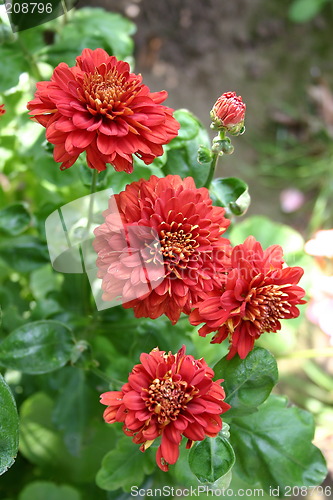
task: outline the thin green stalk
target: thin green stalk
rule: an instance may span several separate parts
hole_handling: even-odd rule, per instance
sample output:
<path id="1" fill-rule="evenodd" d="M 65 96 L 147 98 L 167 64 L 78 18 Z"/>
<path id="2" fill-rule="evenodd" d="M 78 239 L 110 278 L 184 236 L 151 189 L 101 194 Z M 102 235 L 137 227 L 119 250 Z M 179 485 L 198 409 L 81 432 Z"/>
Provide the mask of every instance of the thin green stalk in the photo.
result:
<path id="1" fill-rule="evenodd" d="M 219 152 L 214 152 L 214 144 L 216 140 L 220 141 L 225 139 L 225 131 L 221 130 L 220 130 L 217 136 L 214 138 L 211 150 L 212 152 L 212 160 L 210 166 L 209 174 L 206 181 L 205 186 L 208 190 L 213 179 L 216 167 L 220 153 Z"/>
<path id="2" fill-rule="evenodd" d="M 93 171 L 91 185 L 90 198 L 89 203 L 88 214 L 86 232 L 89 233 L 90 226 L 92 221 L 93 212 L 94 204 L 94 195 L 96 191 L 97 181 L 98 172 L 95 168 Z"/>
<path id="3" fill-rule="evenodd" d="M 94 169 L 92 176 L 90 194 L 89 205 L 88 209 L 87 222 L 85 234 L 86 234 L 85 238 L 89 240 L 89 234 L 93 216 L 94 204 L 94 196 L 96 191 L 98 170 Z M 89 283 L 87 277 L 86 272 L 82 275 L 82 279 L 83 305 L 84 313 L 88 315 L 92 313 L 91 308 L 90 294 L 90 290 Z M 85 272 L 84 260 L 82 248 L 80 245 L 80 249 L 81 261 Z"/>
<path id="4" fill-rule="evenodd" d="M 219 155 L 220 154 L 213 154 L 212 160 L 211 162 L 210 169 L 208 177 L 204 186 L 204 188 L 205 186 L 208 190 L 213 179 L 217 163 Z"/>
<path id="5" fill-rule="evenodd" d="M 65 0 L 61 0 L 61 4 L 63 9 L 64 14 L 62 15 L 64 16 L 63 19 L 63 24 L 67 24 L 68 22 L 68 12 Z"/>

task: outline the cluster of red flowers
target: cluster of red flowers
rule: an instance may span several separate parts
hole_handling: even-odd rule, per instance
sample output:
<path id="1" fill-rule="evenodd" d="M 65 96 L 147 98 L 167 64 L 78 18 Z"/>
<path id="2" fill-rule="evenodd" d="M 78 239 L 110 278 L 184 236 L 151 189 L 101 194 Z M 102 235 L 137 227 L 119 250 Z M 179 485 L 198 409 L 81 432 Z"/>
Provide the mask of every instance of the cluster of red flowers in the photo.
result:
<path id="1" fill-rule="evenodd" d="M 165 313 L 173 323 L 177 322 L 181 313 L 189 314 L 190 322 L 194 325 L 205 324 L 199 331 L 200 335 L 217 332 L 212 341 L 218 344 L 228 337 L 230 344 L 229 359 L 237 353 L 243 359 L 253 347 L 255 339 L 265 332 L 275 332 L 281 328 L 281 319 L 298 317 L 299 312 L 296 305 L 303 303 L 304 290 L 297 285 L 303 273 L 300 267 L 284 267 L 283 252 L 280 246 L 274 245 L 263 251 L 261 245 L 251 236 L 241 245 L 232 248 L 230 241 L 222 236 L 230 223 L 224 216 L 224 208 L 213 207 L 207 188 L 196 189 L 192 178 L 183 179 L 170 175 L 160 179 L 154 176 L 149 179 L 131 183 L 125 190 L 115 197 L 123 229 L 119 230 L 119 220 L 112 211 L 113 198 L 108 209 L 104 214 L 105 222 L 95 230 L 96 238 L 93 244 L 98 255 L 97 263 L 104 293 L 103 300 L 110 300 L 120 297 L 125 308 L 132 307 L 136 317 L 149 317 L 154 319 Z M 139 242 L 130 246 L 130 255 L 126 236 L 130 229 L 136 229 Z M 142 292 L 143 286 L 148 281 L 150 286 Z M 156 234 L 159 244 L 155 246 Z M 137 294 L 132 298 L 136 286 Z"/>
<path id="2" fill-rule="evenodd" d="M 0 116 L 6 113 L 5 105 L 4 104 L 0 104 Z"/>
<path id="3" fill-rule="evenodd" d="M 133 437 L 134 443 L 141 444 L 140 451 L 145 451 L 161 435 L 161 443 L 158 448 L 156 456 L 157 465 L 164 471 L 168 471 L 168 464 L 174 464 L 179 456 L 179 445 L 183 436 L 188 439 L 186 447 L 190 448 L 194 441 L 203 440 L 206 436 L 215 437 L 222 428 L 222 421 L 220 415 L 228 410 L 231 406 L 224 402 L 225 394 L 220 384 L 223 380 L 213 381 L 214 372 L 203 359 L 196 360 L 192 355 L 186 355 L 184 345 L 176 355 L 155 349 L 148 354 L 143 352 L 140 357 L 141 364 L 135 365 L 128 378 L 128 382 L 124 384 L 120 391 L 112 391 L 102 394 L 101 403 L 109 406 L 104 412 L 104 418 L 107 423 L 124 422 L 123 430 L 125 434 Z"/>
<path id="4" fill-rule="evenodd" d="M 125 308 L 133 308 L 136 317 L 157 318 L 164 314 L 175 324 L 182 313 L 187 314 L 192 325 L 200 325 L 199 334 L 203 336 L 214 332 L 213 344 L 229 339 L 229 359 L 237 355 L 244 359 L 262 333 L 281 330 L 281 319 L 298 317 L 299 312 L 296 306 L 303 303 L 304 290 L 297 285 L 304 271 L 298 267 L 287 267 L 284 262 L 282 248 L 276 244 L 264 251 L 259 243 L 251 235 L 244 243 L 233 248 L 223 235 L 229 225 L 224 208 L 213 206 L 207 188 L 196 188 L 193 178 L 170 175 L 163 178 L 153 177 L 129 184 L 126 189 L 110 199 L 108 208 L 103 214 L 106 221 L 95 230 L 94 247 L 97 253 L 98 277 L 102 279 L 103 301 L 120 300 Z M 65 169 L 73 165 L 81 153 L 85 150 L 89 167 L 101 171 L 110 163 L 119 171 L 132 172 L 134 153 L 147 164 L 163 153 L 162 147 L 178 134 L 179 125 L 172 115 L 173 110 L 161 104 L 167 96 L 166 92 L 151 93 L 140 76 L 130 72 L 128 64 L 108 55 L 103 49 L 85 49 L 73 68 L 62 63 L 55 69 L 50 81 L 38 82 L 36 96 L 28 105 L 31 116 L 46 128 L 46 137 L 54 146 L 54 158 Z M 216 436 L 222 427 L 221 414 L 229 409 L 220 381 L 213 382 L 214 373 L 203 359 L 197 360 L 186 354 L 184 346 L 174 355 L 157 349 L 140 357 L 141 364 L 135 366 L 122 390 L 103 393 L 101 402 L 109 407 L 103 413 L 107 423 L 124 422 L 124 432 L 145 451 L 157 437 L 162 437 L 156 458 L 159 467 L 164 470 L 177 461 L 182 435 L 188 439 L 187 448 L 195 441 Z M 245 104 L 235 92 L 227 92 L 217 100 L 211 112 L 214 127 L 235 134 L 243 133 L 244 127 Z"/>

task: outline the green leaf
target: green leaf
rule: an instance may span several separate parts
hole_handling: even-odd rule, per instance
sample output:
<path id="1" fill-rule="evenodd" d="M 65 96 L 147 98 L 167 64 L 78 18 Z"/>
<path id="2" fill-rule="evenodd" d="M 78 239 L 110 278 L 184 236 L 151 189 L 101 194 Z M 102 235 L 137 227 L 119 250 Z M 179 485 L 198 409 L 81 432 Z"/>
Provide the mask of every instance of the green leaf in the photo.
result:
<path id="1" fill-rule="evenodd" d="M 73 456 L 66 448 L 60 431 L 57 430 L 52 422 L 52 414 L 54 410 L 54 403 L 53 398 L 39 391 L 26 399 L 21 406 L 20 411 L 21 424 L 20 429 L 20 451 L 29 462 L 38 466 L 47 476 L 61 477 L 63 481 L 70 481 L 92 484 L 103 457 L 108 450 L 114 446 L 115 440 L 115 431 L 113 426 L 105 424 L 102 418 L 103 409 L 99 403 L 97 397 L 95 408 L 97 412 L 90 424 L 85 435 L 85 441 L 79 457 Z"/>
<path id="2" fill-rule="evenodd" d="M 46 244 L 42 243 L 38 238 L 30 235 L 25 235 L 14 238 L 3 239 L 0 244 L 0 251 L 2 259 L 6 261 L 13 269 L 19 272 L 30 272 L 48 262 L 49 262 L 49 256 Z"/>
<path id="3" fill-rule="evenodd" d="M 251 485 L 260 484 L 268 493 L 273 488 L 279 488 L 279 498 L 285 498 L 286 488 L 296 486 L 313 486 L 320 485 L 325 478 L 327 473 L 324 457 L 318 448 L 311 443 L 314 436 L 314 421 L 312 415 L 306 411 L 296 407 L 287 407 L 286 399 L 272 395 L 259 409 L 257 413 L 241 418 L 233 419 L 232 423 L 230 440 L 237 457 L 235 472 L 246 482 Z"/>
<path id="4" fill-rule="evenodd" d="M 42 142 L 43 135 L 34 143 L 40 149 L 35 156 L 34 154 L 34 160 L 32 164 L 32 168 L 36 176 L 51 183 L 59 188 L 63 186 L 75 185 L 76 182 L 79 182 L 79 169 L 76 164 L 71 168 L 66 170 L 66 172 L 60 170 L 60 163 L 56 162 L 51 154 L 45 151 Z M 52 199 L 52 203 L 56 202 L 56 200 Z"/>
<path id="5" fill-rule="evenodd" d="M 49 293 L 59 291 L 62 277 L 60 274 L 55 272 L 52 268 L 50 264 L 39 268 L 34 271 L 30 274 L 30 285 L 31 291 L 37 301 L 42 300 L 46 298 Z"/>
<path id="6" fill-rule="evenodd" d="M 163 168 L 165 175 L 172 174 L 179 174 L 182 178 L 190 176 L 194 178 L 197 188 L 204 185 L 209 172 L 210 160 L 205 163 L 198 163 L 198 150 L 203 147 L 210 148 L 210 141 L 207 132 L 199 120 L 191 113 L 184 109 L 176 110 L 174 115 L 181 125 L 178 136 L 172 140 L 169 144 L 164 147 L 167 154 L 167 158 Z"/>
<path id="7" fill-rule="evenodd" d="M 84 8 L 75 10 L 68 23 L 62 29 L 55 43 L 45 48 L 44 53 L 47 62 L 53 66 L 57 65 L 61 62 L 65 62 L 71 66 L 75 65 L 75 58 L 80 55 L 84 48 L 88 48 L 92 49 L 101 48 L 105 49 L 109 54 L 113 54 L 119 59 L 124 59 L 132 54 L 133 50 L 133 41 L 131 36 L 135 31 L 135 25 L 129 20 L 119 14 L 108 12 L 101 8 Z"/>
<path id="8" fill-rule="evenodd" d="M 232 407 L 226 414 L 227 418 L 255 412 L 257 407 L 267 399 L 272 389 L 277 382 L 278 378 L 278 372 L 276 360 L 267 350 L 256 346 L 248 355 L 245 359 L 241 360 L 238 356 L 229 360 L 222 358 L 214 367 L 215 377 L 224 379 L 223 386 L 226 393 L 226 400 Z"/>
<path id="9" fill-rule="evenodd" d="M 235 461 L 235 454 L 232 447 L 227 439 L 219 435 L 214 438 L 207 438 L 202 441 L 198 442 L 191 448 L 189 456 L 189 463 L 191 470 L 199 480 L 202 483 L 213 483 L 230 471 L 234 465 Z"/>
<path id="10" fill-rule="evenodd" d="M 15 400 L 7 384 L 0 373 L 0 406 L 1 410 L 0 415 L 0 475 L 6 472 L 14 463 L 17 453 L 19 441 L 19 423 Z"/>
<path id="11" fill-rule="evenodd" d="M 18 328 L 8 335 L 0 345 L 0 365 L 16 370 L 31 374 L 40 374 L 50 372 L 58 369 L 63 366 L 69 361 L 73 347 L 73 342 L 70 329 L 65 325 L 59 322 L 50 320 L 44 320 L 26 324 Z"/>
<path id="12" fill-rule="evenodd" d="M 233 245 L 237 245 L 243 243 L 247 236 L 252 235 L 260 242 L 263 248 L 266 248 L 271 245 L 276 244 L 281 245 L 284 250 L 284 255 L 293 258 L 295 253 L 299 252 L 303 252 L 304 240 L 299 232 L 290 227 L 290 226 L 275 222 L 264 216 L 250 216 L 231 228 L 230 239 Z"/>
<path id="13" fill-rule="evenodd" d="M 49 481 L 32 481 L 23 489 L 18 498 L 18 500 L 32 500 L 30 499 L 39 500 L 81 500 L 81 496 L 78 490 L 68 485 L 59 485 Z"/>
<path id="14" fill-rule="evenodd" d="M 62 477 L 66 476 L 69 466 L 73 463 L 74 459 L 68 452 L 59 433 L 57 433 L 52 425 L 52 416 L 53 402 L 51 397 L 41 392 L 37 392 L 25 400 L 20 409 L 20 418 L 21 422 L 20 429 L 20 441 L 19 450 L 30 462 L 39 466 L 44 470 L 50 470 Z"/>
<path id="15" fill-rule="evenodd" d="M 16 203 L 3 208 L 0 212 L 0 231 L 11 236 L 15 236 L 25 231 L 28 227 L 30 223 L 31 219 L 30 214 L 22 203 Z"/>
<path id="16" fill-rule="evenodd" d="M 36 26 L 46 22 L 51 19 L 63 14 L 63 10 L 61 0 L 40 0 L 37 5 L 36 9 L 28 8 L 26 12 L 22 9 L 15 9 L 13 8 L 9 16 L 11 24 L 15 27 L 15 31 L 21 31 L 33 28 Z M 29 2 L 28 4 L 35 5 Z"/>
<path id="17" fill-rule="evenodd" d="M 228 178 L 217 178 L 213 180 L 210 189 L 210 194 L 214 205 L 226 207 L 235 215 L 239 216 L 245 214 L 250 204 L 251 199 L 248 191 L 248 187 L 246 183 L 240 179 L 232 177 Z"/>
<path id="18" fill-rule="evenodd" d="M 98 472 L 96 478 L 96 482 L 99 487 L 106 490 L 111 491 L 121 488 L 128 492 L 131 490 L 131 486 L 140 486 L 144 479 L 145 475 L 151 474 L 156 465 L 152 450 L 147 450 L 145 453 L 141 452 L 138 445 L 133 443 L 129 437 L 123 437 L 117 442 L 117 447 L 105 455 L 102 462 L 102 467 Z"/>
<path id="19" fill-rule="evenodd" d="M 50 261 L 49 254 L 46 245 L 34 236 L 26 235 L 15 238 L 9 238 L 0 243 L 0 248 L 1 258 L 7 262 L 12 268 L 21 273 L 24 273 L 32 271 Z"/>
<path id="20" fill-rule="evenodd" d="M 304 22 L 309 21 L 315 17 L 320 11 L 328 0 L 294 0 L 289 9 L 288 16 L 292 21 L 297 22 Z"/>
<path id="21" fill-rule="evenodd" d="M 0 83 L 0 92 L 3 92 L 17 85 L 19 81 L 20 74 L 23 72 L 28 70 L 28 65 L 25 59 L 21 50 L 18 50 L 17 44 L 12 44 L 7 47 L 6 45 L 1 47 L 0 66 L 0 72 L 1 76 Z"/>
<path id="22" fill-rule="evenodd" d="M 178 135 L 175 139 L 175 141 L 183 141 L 183 140 L 187 141 L 195 138 L 198 134 L 202 126 L 199 120 L 191 113 L 187 110 L 183 109 L 179 109 L 174 112 L 174 118 L 179 122 L 181 126 L 179 130 Z"/>
<path id="23" fill-rule="evenodd" d="M 56 427 L 64 433 L 64 441 L 70 453 L 78 456 L 82 446 L 84 428 L 87 422 L 89 414 L 88 400 L 88 388 L 83 370 L 75 367 L 67 367 L 59 374 L 58 385 L 63 388 L 56 400 L 53 412 L 53 421 Z"/>

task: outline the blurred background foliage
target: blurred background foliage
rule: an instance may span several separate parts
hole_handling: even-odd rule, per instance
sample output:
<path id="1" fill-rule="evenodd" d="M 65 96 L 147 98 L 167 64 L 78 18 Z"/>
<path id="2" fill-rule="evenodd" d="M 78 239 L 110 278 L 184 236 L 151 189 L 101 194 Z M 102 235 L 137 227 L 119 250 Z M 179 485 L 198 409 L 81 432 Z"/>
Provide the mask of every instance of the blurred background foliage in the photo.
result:
<path id="1" fill-rule="evenodd" d="M 287 264 L 305 267 L 305 275 L 302 284 L 311 300 L 326 301 L 328 321 L 333 325 L 333 286 L 319 295 L 313 291 L 323 276 L 333 276 L 333 251 L 324 244 L 316 256 L 305 253 L 304 244 L 320 229 L 333 229 L 333 47 L 331 41 L 333 26 L 333 0 L 239 0 L 227 3 L 216 0 L 171 0 L 152 4 L 150 0 L 100 0 L 95 2 L 83 1 L 63 16 L 25 31 L 13 34 L 2 6 L 0 30 L 0 104 L 4 103 L 7 112 L 0 119 L 0 270 L 1 340 L 28 322 L 50 320 L 49 326 L 69 325 L 74 334 L 63 332 L 68 346 L 61 369 L 45 373 L 32 368 L 7 369 L 3 362 L 1 371 L 14 394 L 21 419 L 20 453 L 14 466 L 0 480 L 0 497 L 5 500 L 55 499 L 78 500 L 128 498 L 119 490 L 106 492 L 95 486 L 95 477 L 104 455 L 114 448 L 120 453 L 134 453 L 130 440 L 121 443 L 122 430 L 104 424 L 101 418 L 102 410 L 95 395 L 123 383 L 140 353 L 159 345 L 174 351 L 185 342 L 189 353 L 205 357 L 212 367 L 226 352 L 225 345 L 211 345 L 183 318 L 174 328 L 164 317 L 157 320 L 135 319 L 131 311 L 115 308 L 98 313 L 87 292 L 89 288 L 86 276 L 55 273 L 49 263 L 44 226 L 46 217 L 58 207 L 89 193 L 90 173 L 82 162 L 63 173 L 55 163 L 43 129 L 28 119 L 26 104 L 34 95 L 36 81 L 50 78 L 55 65 L 64 60 L 71 66 L 82 49 L 102 47 L 119 58 L 129 61 L 135 71 L 143 73 L 145 82 L 154 90 L 166 89 L 169 93 L 168 106 L 187 108 L 200 120 L 178 111 L 183 132 L 150 167 L 137 164 L 133 175 L 115 174 L 111 168 L 99 181 L 98 190 L 110 185 L 117 193 L 128 182 L 153 174 L 166 176 L 174 161 L 181 176 L 193 175 L 199 186 L 204 183 L 205 173 L 195 159 L 197 145 L 210 143 L 203 126 L 209 125 L 209 111 L 218 96 L 226 90 L 237 90 L 247 104 L 246 135 L 234 140 L 235 154 L 220 161 L 218 175 L 243 177 L 248 184 L 252 203 L 246 215 L 231 227 L 229 236 L 235 245 L 252 233 L 266 247 L 277 242 L 284 248 Z M 332 337 L 308 319 L 305 305 L 298 320 L 286 322 L 281 334 L 264 335 L 258 344 L 269 349 L 278 359 L 280 379 L 274 393 L 288 395 L 290 401 L 314 413 L 317 426 L 315 442 L 325 455 L 330 473 L 324 485 L 332 485 L 333 463 L 333 372 Z M 166 484 L 165 476 L 160 471 L 149 477 L 152 467 L 149 456 L 141 455 L 129 475 L 146 471 L 145 488 Z M 183 456 L 168 478 L 168 484 L 187 485 L 196 483 Z M 234 476 L 231 485 L 235 489 L 245 486 Z M 134 338 L 128 353 L 128 338 L 123 329 Z M 319 489 L 311 498 L 326 498 Z"/>

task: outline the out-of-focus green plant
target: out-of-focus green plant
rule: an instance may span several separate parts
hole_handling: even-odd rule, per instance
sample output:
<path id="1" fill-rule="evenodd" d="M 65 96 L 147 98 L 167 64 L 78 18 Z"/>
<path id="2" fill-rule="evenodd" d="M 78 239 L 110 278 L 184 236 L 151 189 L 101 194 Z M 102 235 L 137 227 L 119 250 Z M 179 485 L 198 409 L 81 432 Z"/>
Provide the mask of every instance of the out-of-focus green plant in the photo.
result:
<path id="1" fill-rule="evenodd" d="M 327 4 L 332 3 L 332 0 L 293 0 L 288 12 L 289 18 L 293 21 L 299 23 L 306 22 L 312 20 Z"/>

